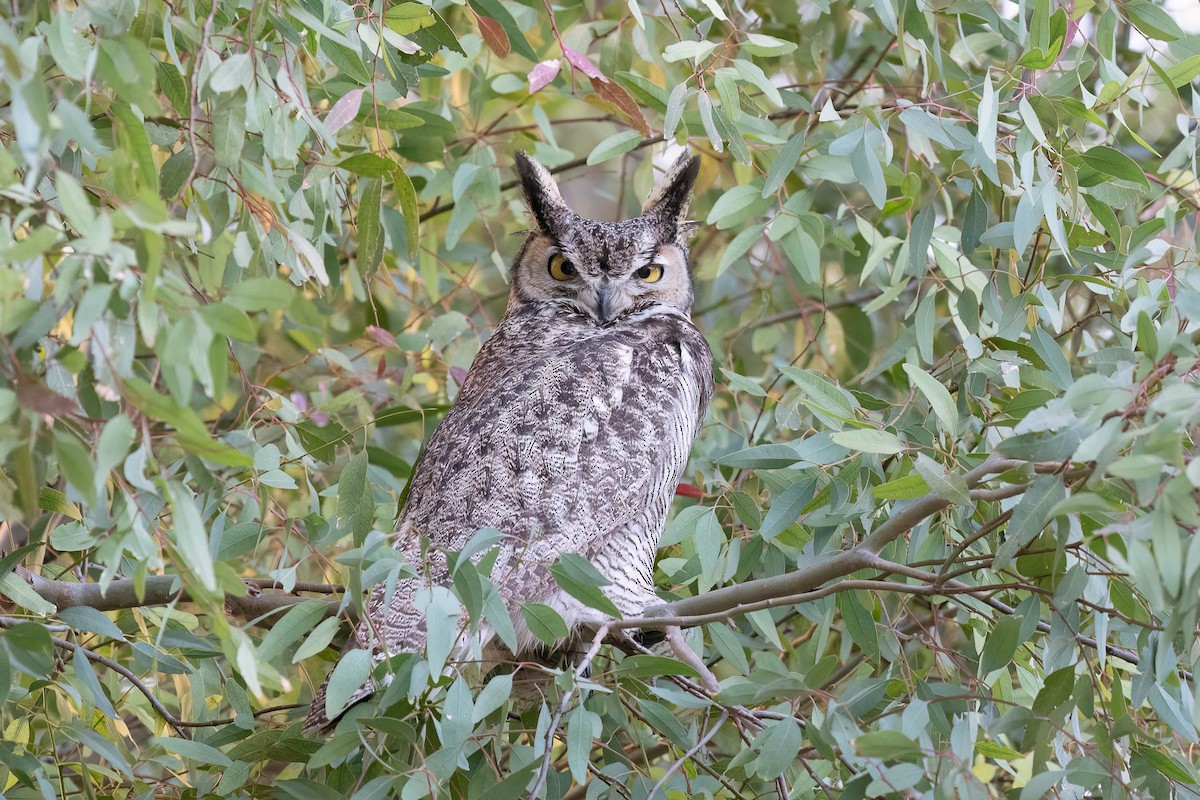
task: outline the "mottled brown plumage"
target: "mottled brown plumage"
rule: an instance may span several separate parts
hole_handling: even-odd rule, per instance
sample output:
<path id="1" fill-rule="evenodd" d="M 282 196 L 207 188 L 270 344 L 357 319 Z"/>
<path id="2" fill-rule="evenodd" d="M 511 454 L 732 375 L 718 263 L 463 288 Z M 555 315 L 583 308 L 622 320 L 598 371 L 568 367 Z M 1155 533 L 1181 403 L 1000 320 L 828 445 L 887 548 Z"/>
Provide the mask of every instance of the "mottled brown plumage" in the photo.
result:
<path id="1" fill-rule="evenodd" d="M 425 626 L 419 607 L 428 587 L 450 585 L 444 551 L 459 551 L 480 528 L 497 528 L 504 536 L 490 577 L 508 608 L 518 635 L 520 658 L 540 647 L 525 625 L 519 605 L 535 601 L 556 608 L 572 630 L 603 623 L 604 617 L 561 591 L 547 570 L 564 551 L 584 555 L 612 582 L 604 590 L 625 616 L 658 602 L 651 579 L 658 540 L 712 390 L 711 353 L 701 333 L 691 323 L 692 284 L 685 241 L 693 226 L 683 221 L 699 161 L 685 155 L 666 173 L 637 219 L 612 224 L 580 218 L 567 207 L 547 170 L 522 153 L 517 160 L 527 201 L 536 223 L 514 264 L 508 310 L 474 361 L 452 408 L 434 433 L 414 473 L 394 544 L 417 570 L 418 578 L 399 582 L 390 598 L 385 585 L 375 586 L 368 604 L 368 619 L 357 629 L 357 644 L 381 657 L 424 648 Z M 464 635 L 455 655 L 497 653 L 486 625 L 472 643 Z M 313 730 L 328 726 L 323 686 L 314 700 L 306 726 Z"/>

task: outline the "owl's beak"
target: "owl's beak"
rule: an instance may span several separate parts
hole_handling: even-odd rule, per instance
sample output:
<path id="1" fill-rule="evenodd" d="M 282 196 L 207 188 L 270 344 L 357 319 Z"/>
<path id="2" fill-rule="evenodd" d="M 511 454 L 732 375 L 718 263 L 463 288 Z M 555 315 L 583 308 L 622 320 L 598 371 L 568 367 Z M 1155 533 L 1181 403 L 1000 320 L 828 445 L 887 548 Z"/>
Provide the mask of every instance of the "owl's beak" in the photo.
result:
<path id="1" fill-rule="evenodd" d="M 601 282 L 597 293 L 596 314 L 597 319 L 601 325 L 606 325 L 608 321 L 608 317 L 611 311 L 611 305 L 612 289 L 610 281 L 608 277 L 604 277 Z"/>

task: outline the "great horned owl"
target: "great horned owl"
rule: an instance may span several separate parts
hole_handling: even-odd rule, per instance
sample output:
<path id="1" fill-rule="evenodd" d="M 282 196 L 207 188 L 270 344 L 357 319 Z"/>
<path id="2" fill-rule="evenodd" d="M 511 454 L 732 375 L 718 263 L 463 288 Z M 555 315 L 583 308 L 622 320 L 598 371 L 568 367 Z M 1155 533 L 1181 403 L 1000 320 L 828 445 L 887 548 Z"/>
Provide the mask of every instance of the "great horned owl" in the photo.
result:
<path id="1" fill-rule="evenodd" d="M 536 601 L 556 609 L 573 632 L 602 625 L 606 618 L 561 590 L 547 569 L 565 552 L 588 558 L 611 583 L 603 589 L 625 617 L 659 601 L 652 578 L 657 547 L 677 485 L 712 393 L 711 350 L 689 317 L 694 295 L 687 242 L 696 224 L 684 221 L 700 159 L 684 155 L 671 167 L 649 196 L 639 218 L 613 223 L 585 219 L 568 208 L 551 174 L 531 157 L 518 152 L 516 165 L 535 225 L 514 261 L 507 312 L 472 364 L 454 404 L 432 436 L 413 473 L 394 545 L 418 571 L 418 577 L 374 588 L 356 640 L 378 658 L 425 647 L 425 622 L 414 603 L 421 588 L 452 583 L 444 551 L 459 551 L 480 528 L 497 529 L 504 535 L 490 575 L 509 611 L 519 641 L 518 656 L 525 657 L 541 646 L 525 624 L 520 605 Z M 311 705 L 306 730 L 329 727 L 323 685 Z M 369 684 L 351 702 L 371 693 Z"/>

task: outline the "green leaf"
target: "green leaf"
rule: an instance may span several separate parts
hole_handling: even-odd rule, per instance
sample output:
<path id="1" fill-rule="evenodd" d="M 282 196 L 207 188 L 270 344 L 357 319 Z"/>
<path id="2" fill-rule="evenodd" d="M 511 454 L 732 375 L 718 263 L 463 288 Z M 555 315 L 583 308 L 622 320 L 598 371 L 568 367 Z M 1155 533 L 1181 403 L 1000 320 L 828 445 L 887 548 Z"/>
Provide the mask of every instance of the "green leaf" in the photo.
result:
<path id="1" fill-rule="evenodd" d="M 1079 162 L 1094 172 L 1096 177 L 1091 177 L 1091 173 L 1082 170 L 1079 177 L 1081 186 L 1093 186 L 1106 179 L 1113 178 L 1142 186 L 1145 190 L 1149 188 L 1149 182 L 1140 166 L 1130 157 L 1119 151 L 1107 146 L 1097 146 L 1091 148 L 1079 157 Z"/>
<path id="2" fill-rule="evenodd" d="M 663 130 L 664 139 L 673 139 L 683 116 L 686 101 L 692 94 L 686 83 L 679 83 L 672 89 L 667 102 Z"/>
<path id="3" fill-rule="evenodd" d="M 754 186 L 737 186 L 721 195 L 711 208 L 706 221 L 709 224 L 717 224 L 720 228 L 722 221 L 737 218 L 748 209 L 752 209 L 760 206 L 762 202 L 761 192 Z"/>
<path id="4" fill-rule="evenodd" d="M 589 561 L 574 553 L 561 553 L 558 562 L 550 566 L 549 570 L 556 583 L 567 593 L 587 606 L 619 619 L 621 615 L 619 610 L 607 596 L 601 591 L 600 587 L 610 585 L 610 581 L 597 570 Z"/>
<path id="5" fill-rule="evenodd" d="M 126 637 L 118 626 L 107 616 L 99 610 L 86 606 L 72 606 L 61 610 L 57 615 L 60 620 L 75 629 L 94 633 L 120 641 L 126 641 Z"/>
<path id="6" fill-rule="evenodd" d="M 369 678 L 374 662 L 369 652 L 355 648 L 344 654 L 330 675 L 327 686 L 325 701 L 325 712 L 328 719 L 335 719 L 345 710 L 352 698 L 363 686 Z"/>
<path id="7" fill-rule="evenodd" d="M 165 750 L 187 760 L 203 764 L 208 764 L 220 767 L 232 767 L 231 759 L 215 747 L 198 741 L 185 739 L 159 737 L 156 742 Z"/>
<path id="8" fill-rule="evenodd" d="M 526 603 L 521 606 L 522 615 L 529 630 L 540 640 L 544 643 L 551 646 L 569 635 L 569 630 L 559 614 L 552 608 L 546 605 L 538 603 Z"/>
<path id="9" fill-rule="evenodd" d="M 952 436 L 956 433 L 958 425 L 958 416 L 957 409 L 949 392 L 945 387 L 928 373 L 913 364 L 905 363 L 903 368 L 913 385 L 928 401 L 935 415 L 941 423 L 945 433 Z"/>
<path id="10" fill-rule="evenodd" d="M 14 603 L 32 613 L 43 616 L 52 614 L 56 611 L 56 607 L 36 593 L 21 577 L 14 573 L 9 573 L 0 578 L 0 595 L 6 597 Z"/>
<path id="11" fill-rule="evenodd" d="M 249 278 L 235 284 L 229 291 L 228 300 L 233 306 L 244 311 L 275 311 L 289 306 L 295 295 L 291 284 L 276 278 Z"/>
<path id="12" fill-rule="evenodd" d="M 976 754 L 986 758 L 990 758 L 999 760 L 1012 761 L 1021 758 L 1025 754 L 991 741 L 985 740 L 977 740 L 974 746 Z"/>
<path id="13" fill-rule="evenodd" d="M 1038 693 L 1034 700 L 1032 708 L 1035 714 L 1043 716 L 1050 716 L 1070 699 L 1076 682 L 1073 665 L 1058 670 L 1046 676 L 1042 689 Z"/>
<path id="14" fill-rule="evenodd" d="M 186 83 L 176 67 L 172 64 L 164 61 L 156 61 L 156 67 L 157 81 L 160 89 L 177 112 L 181 114 L 188 114 L 190 110 Z"/>
<path id="15" fill-rule="evenodd" d="M 715 463 L 742 469 L 781 469 L 788 468 L 802 459 L 798 452 L 791 445 L 783 444 L 771 444 L 751 447 L 728 454 L 714 459 Z"/>
<path id="16" fill-rule="evenodd" d="M 323 426 L 318 426 L 313 422 L 307 420 L 295 425 L 295 431 L 308 454 L 320 461 L 327 463 L 333 462 L 336 456 L 336 445 L 348 442 L 350 435 L 339 423 L 332 422 Z"/>
<path id="17" fill-rule="evenodd" d="M 383 130 L 394 131 L 400 131 L 425 127 L 427 119 L 416 113 L 362 103 L 355 119 L 365 125 Z M 368 177 L 380 177 L 377 175 L 368 175 Z M 348 161 L 358 157 L 353 155 Z"/>
<path id="18" fill-rule="evenodd" d="M 1014 510 L 1013 514 L 1005 530 L 1005 539 L 996 551 L 994 563 L 996 569 L 1001 569 L 1009 565 L 1020 550 L 1033 541 L 1045 527 L 1055 506 L 1064 498 L 1065 492 L 1061 477 L 1056 475 L 1040 475 L 1033 481 Z"/>
<path id="19" fill-rule="evenodd" d="M 1162 73 L 1165 78 L 1164 83 L 1172 88 L 1177 89 L 1189 84 L 1200 75 L 1200 55 L 1192 55 L 1170 66 L 1163 69 Z"/>
<path id="20" fill-rule="evenodd" d="M 364 451 L 349 458 L 338 480 L 338 499 L 337 512 L 340 529 L 351 532 L 355 546 L 361 547 L 371 527 L 374 517 L 375 506 L 370 485 L 367 480 L 368 457 Z"/>
<path id="21" fill-rule="evenodd" d="M 174 520 L 174 536 L 177 548 L 182 560 L 182 566 L 199 581 L 201 586 L 212 594 L 218 593 L 217 581 L 212 557 L 209 546 L 208 534 L 189 489 L 171 481 L 167 486 Z"/>
<path id="22" fill-rule="evenodd" d="M 981 678 L 988 676 L 992 671 L 1005 667 L 1010 663 L 1017 648 L 1021 643 L 1019 637 L 1021 626 L 1021 621 L 1013 617 L 1002 617 L 997 622 L 995 627 L 988 636 L 980 657 L 979 674 Z"/>
<path id="23" fill-rule="evenodd" d="M 55 649 L 48 631 L 43 625 L 32 622 L 23 622 L 0 630 L 0 638 L 6 645 L 14 666 L 39 680 L 50 674 L 54 663 Z M 0 590 L 13 599 L 6 589 L 6 583 L 10 580 L 15 580 L 25 585 L 16 575 L 9 574 L 0 585 Z"/>
<path id="24" fill-rule="evenodd" d="M 928 251 L 932 237 L 935 218 L 933 205 L 927 205 L 919 211 L 913 221 L 909 234 L 909 274 L 916 276 L 923 276 L 928 259 Z"/>
<path id="25" fill-rule="evenodd" d="M 625 130 L 612 135 L 604 139 L 595 146 L 587 157 L 587 165 L 599 164 L 635 149 L 642 140 L 642 134 L 635 130 Z"/>
<path id="26" fill-rule="evenodd" d="M 897 730 L 878 730 L 865 733 L 854 739 L 853 744 L 858 753 L 864 757 L 881 759 L 885 761 L 917 761 L 922 758 L 922 751 L 918 743 Z"/>
<path id="27" fill-rule="evenodd" d="M 997 452 L 1001 455 L 1028 461 L 1060 461 L 1070 458 L 1076 450 L 1082 439 L 1082 432 L 1077 428 L 1070 428 L 1050 434 L 1035 432 L 1016 435 L 1001 442 L 997 447 Z"/>
<path id="28" fill-rule="evenodd" d="M 382 260 L 385 242 L 381 216 L 382 190 L 382 179 L 370 179 L 364 181 L 356 219 L 359 240 L 358 261 L 359 272 L 366 282 L 372 279 Z"/>
<path id="29" fill-rule="evenodd" d="M 971 196 L 964 213 L 962 225 L 961 248 L 962 252 L 966 254 L 972 253 L 978 248 L 981 236 L 987 226 L 988 219 L 986 203 L 977 189 Z"/>
<path id="30" fill-rule="evenodd" d="M 817 484 L 816 479 L 807 479 L 791 485 L 773 502 L 763 520 L 760 532 L 764 539 L 772 539 L 794 523 L 814 496 Z"/>
<path id="31" fill-rule="evenodd" d="M 216 334 L 241 341 L 254 341 L 256 336 L 255 326 L 245 312 L 231 303 L 220 302 L 203 306 L 200 310 L 205 320 Z"/>
<path id="32" fill-rule="evenodd" d="M 38 507 L 43 510 L 63 515 L 75 520 L 82 522 L 83 518 L 77 506 L 69 501 L 63 493 L 50 487 L 44 487 L 39 491 L 38 500 Z"/>
<path id="33" fill-rule="evenodd" d="M 868 656 L 873 656 L 879 653 L 878 637 L 875 628 L 875 621 L 871 613 L 859 600 L 856 592 L 842 592 L 837 595 L 837 606 L 851 640 Z"/>
<path id="34" fill-rule="evenodd" d="M 328 38 L 322 38 L 320 46 L 322 50 L 343 75 L 360 85 L 368 85 L 372 79 L 371 68 L 364 63 L 360 54 L 343 45 Z"/>
<path id="35" fill-rule="evenodd" d="M 1163 8 L 1149 0 L 1131 0 L 1123 5 L 1123 9 L 1133 23 L 1147 38 L 1171 41 L 1184 38 L 1186 34 L 1172 16 L 1166 12 Z"/>
<path id="36" fill-rule="evenodd" d="M 780 370 L 803 392 L 803 402 L 827 425 L 839 430 L 843 423 L 853 421 L 857 404 L 852 395 L 820 373 L 814 370 L 803 370 L 785 366 Z"/>
<path id="37" fill-rule="evenodd" d="M 701 90 L 698 94 L 698 104 L 702 125 L 712 147 L 718 152 L 722 152 L 724 148 L 724 142 L 715 124 L 711 99 L 707 91 Z"/>
<path id="38" fill-rule="evenodd" d="M 330 616 L 319 623 L 308 635 L 304 642 L 295 652 L 292 659 L 294 665 L 324 650 L 329 645 L 339 626 L 339 620 L 334 616 Z M 284 634 L 285 640 L 281 643 L 272 641 L 272 646 L 282 649 L 291 643 L 286 640 L 291 634 Z M 312 612 L 305 613 L 305 619 Z M 302 636 L 305 629 L 301 629 Z"/>
<path id="39" fill-rule="evenodd" d="M 248 87 L 254 78 L 254 65 L 250 53 L 234 53 L 220 62 L 210 75 L 209 85 L 213 92 L 220 94 Z"/>
<path id="40" fill-rule="evenodd" d="M 117 717 L 116 711 L 100 683 L 90 662 L 82 649 L 76 649 L 72 655 L 72 664 L 76 677 L 87 689 L 91 695 L 92 701 L 98 710 L 109 718 Z"/>
<path id="41" fill-rule="evenodd" d="M 96 214 L 88 195 L 71 174 L 59 170 L 55 175 L 56 185 L 63 210 L 77 232 L 86 235 L 95 223 Z"/>
<path id="42" fill-rule="evenodd" d="M 653 655 L 629 655 L 614 669 L 617 674 L 630 677 L 641 678 L 675 675 L 693 678 L 699 677 L 699 673 L 691 666 L 671 658 Z"/>
<path id="43" fill-rule="evenodd" d="M 1138 756 L 1144 759 L 1156 770 L 1161 774 L 1171 780 L 1190 785 L 1197 785 L 1197 778 L 1183 766 L 1177 759 L 1146 746 L 1134 745 L 1133 752 Z"/>
<path id="44" fill-rule="evenodd" d="M 882 209 L 887 199 L 885 182 L 882 168 L 876 155 L 868 148 L 864 136 L 850 155 L 850 161 L 856 175 L 861 182 L 872 202 L 876 207 Z"/>
<path id="45" fill-rule="evenodd" d="M 328 613 L 329 605 L 326 601 L 311 599 L 299 603 L 289 609 L 270 629 L 257 648 L 258 656 L 262 661 L 267 662 L 274 660 L 290 645 L 311 631 L 318 622 Z M 336 622 L 331 628 L 336 631 Z M 318 650 L 325 649 L 323 644 Z"/>
<path id="46" fill-rule="evenodd" d="M 416 31 L 409 37 L 431 52 L 437 51 L 441 49 L 449 49 L 465 57 L 466 54 L 453 31 L 436 10 L 429 11 L 434 20 L 433 24 Z"/>
<path id="47" fill-rule="evenodd" d="M 858 429 L 833 433 L 831 437 L 834 442 L 854 451 L 884 455 L 894 455 L 905 451 L 906 445 L 894 434 L 885 431 L 873 429 Z"/>
<path id="48" fill-rule="evenodd" d="M 212 113 L 212 130 L 213 148 L 217 165 L 231 169 L 237 169 L 246 140 L 246 116 L 245 99 L 240 93 L 222 96 L 214 105 Z"/>
<path id="49" fill-rule="evenodd" d="M 360 176 L 368 178 L 381 178 L 399 171 L 398 165 L 394 160 L 372 153 L 361 153 L 345 159 L 338 163 L 338 168 L 346 170 Z M 420 117 L 413 117 L 416 124 L 420 124 Z"/>
<path id="50" fill-rule="evenodd" d="M 751 54 L 762 57 L 772 57 L 786 55 L 795 51 L 797 47 L 796 43 L 760 33 L 747 33 L 740 46 Z"/>
<path id="51" fill-rule="evenodd" d="M 571 714 L 566 733 L 567 760 L 571 775 L 576 784 L 583 784 L 588 776 L 588 767 L 593 740 L 599 721 L 598 716 L 588 710 L 580 703 Z"/>
<path id="52" fill-rule="evenodd" d="M 51 14 L 49 18 L 49 33 L 47 43 L 56 64 L 67 76 L 77 81 L 82 81 L 87 77 L 89 59 L 93 52 L 93 44 L 74 30 L 71 14 Z"/>
<path id="53" fill-rule="evenodd" d="M 790 231 L 781 239 L 779 243 L 801 280 L 811 283 L 819 283 L 821 279 L 821 266 L 820 249 L 814 239 L 801 227 L 797 226 Z"/>
<path id="54" fill-rule="evenodd" d="M 95 470 L 88 453 L 74 436 L 59 430 L 54 437 L 54 451 L 59 468 L 73 488 L 81 494 L 88 503 L 94 502 L 96 498 L 95 483 Z"/>
<path id="55" fill-rule="evenodd" d="M 998 99 L 991 79 L 990 70 L 985 72 L 981 98 L 978 114 L 979 123 L 977 137 L 979 144 L 988 160 L 994 164 L 996 160 L 996 147 L 998 127 L 998 116 L 999 108 Z"/>
<path id="56" fill-rule="evenodd" d="M 930 492 L 930 487 L 920 474 L 913 473 L 873 487 L 872 492 L 876 499 L 883 500 L 908 500 L 923 496 Z"/>
<path id="57" fill-rule="evenodd" d="M 801 747 L 803 739 L 799 726 L 793 720 L 785 719 L 768 726 L 755 737 L 753 745 L 759 754 L 754 770 L 763 780 L 773 780 L 783 774 L 784 770 L 793 765 Z"/>
<path id="58" fill-rule="evenodd" d="M 393 187 L 397 193 L 405 223 L 407 235 L 408 255 L 410 259 L 415 258 L 418 251 L 420 218 L 417 207 L 416 193 L 411 180 L 407 174 L 397 170 L 393 175 Z"/>
<path id="59" fill-rule="evenodd" d="M 113 105 L 111 110 L 118 121 L 123 141 L 127 149 L 127 153 L 133 160 L 141 185 L 158 194 L 158 166 L 153 157 L 145 125 L 133 112 L 129 106 L 119 103 Z"/>

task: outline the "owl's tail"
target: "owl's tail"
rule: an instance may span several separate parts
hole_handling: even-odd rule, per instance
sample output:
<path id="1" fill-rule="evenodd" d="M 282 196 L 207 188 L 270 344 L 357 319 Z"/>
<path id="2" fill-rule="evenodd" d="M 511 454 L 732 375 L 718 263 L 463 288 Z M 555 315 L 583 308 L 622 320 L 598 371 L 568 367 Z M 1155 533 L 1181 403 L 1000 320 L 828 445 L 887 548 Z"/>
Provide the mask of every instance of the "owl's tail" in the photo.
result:
<path id="1" fill-rule="evenodd" d="M 378 688 L 373 680 L 369 681 L 352 695 L 348 704 L 332 719 L 328 716 L 326 706 L 326 697 L 330 678 L 327 676 L 315 693 L 303 726 L 302 732 L 307 735 L 323 735 L 331 732 L 337 723 L 348 710 L 371 696 Z"/>

